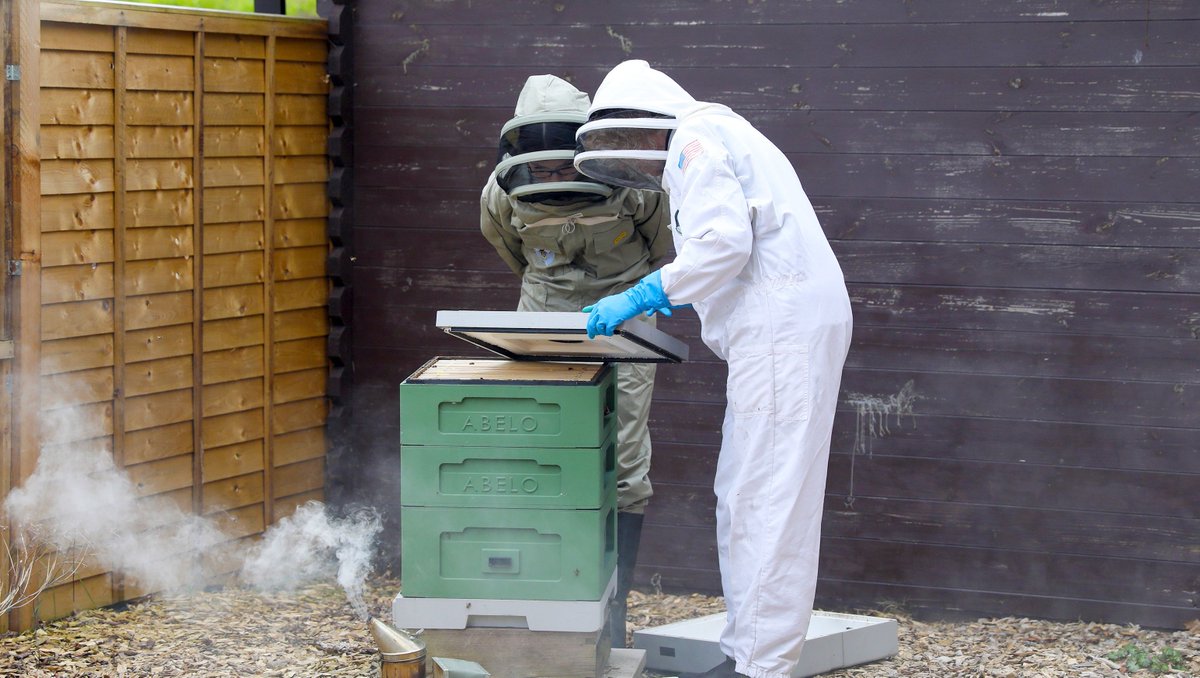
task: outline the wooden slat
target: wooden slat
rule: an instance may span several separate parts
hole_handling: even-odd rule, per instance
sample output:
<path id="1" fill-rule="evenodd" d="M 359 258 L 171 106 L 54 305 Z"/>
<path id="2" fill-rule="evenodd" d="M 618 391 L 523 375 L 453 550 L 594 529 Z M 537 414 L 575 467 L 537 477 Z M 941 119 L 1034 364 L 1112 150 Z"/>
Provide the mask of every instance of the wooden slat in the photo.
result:
<path id="1" fill-rule="evenodd" d="M 185 158 L 191 156 L 193 148 L 192 128 L 188 127 L 166 126 L 137 126 L 128 128 L 127 139 L 129 158 Z"/>
<path id="2" fill-rule="evenodd" d="M 203 208 L 205 224 L 258 221 L 264 218 L 266 210 L 262 187 L 226 187 L 205 189 L 203 195 Z"/>
<path id="3" fill-rule="evenodd" d="M 43 232 L 83 229 L 112 229 L 115 221 L 114 202 L 112 193 L 86 193 L 70 195 L 44 196 L 41 202 L 41 227 Z"/>
<path id="4" fill-rule="evenodd" d="M 164 190 L 190 188 L 194 185 L 192 174 L 191 163 L 183 159 L 142 159 L 128 161 L 128 170 L 127 187 L 129 191 Z"/>
<path id="5" fill-rule="evenodd" d="M 328 248 L 322 245 L 315 247 L 303 247 L 281 248 L 276 251 L 273 263 L 273 273 L 275 281 L 325 277 Z"/>
<path id="6" fill-rule="evenodd" d="M 41 57 L 42 87 L 54 87 L 84 89 L 111 89 L 113 86 L 114 70 L 112 53 L 76 52 L 42 50 Z"/>
<path id="7" fill-rule="evenodd" d="M 42 238 L 45 249 L 43 257 L 43 265 L 47 267 L 109 262 L 113 261 L 113 232 L 109 230 L 75 230 L 44 233 Z"/>
<path id="8" fill-rule="evenodd" d="M 132 431 L 192 420 L 192 390 L 186 389 L 177 391 L 136 397 L 130 397 L 126 399 L 125 425 L 126 431 Z M 188 465 L 190 478 L 190 461 Z"/>
<path id="9" fill-rule="evenodd" d="M 195 53 L 193 36 L 189 32 L 179 31 L 156 30 L 137 28 L 128 28 L 127 33 L 127 52 L 134 54 L 172 55 L 189 56 Z"/>
<path id="10" fill-rule="evenodd" d="M 45 412 L 40 417 L 42 424 L 40 431 L 43 443 L 49 445 L 61 444 L 105 436 L 109 436 L 113 433 L 112 405 L 111 401 Z"/>
<path id="11" fill-rule="evenodd" d="M 325 398 L 316 398 L 314 399 L 282 404 L 274 408 L 272 414 L 272 435 L 279 435 L 323 425 L 327 414 L 327 404 Z"/>
<path id="12" fill-rule="evenodd" d="M 262 125 L 265 120 L 265 113 L 264 96 L 260 94 L 230 94 L 213 93 L 204 95 L 203 104 L 203 113 L 205 125 Z"/>
<path id="13" fill-rule="evenodd" d="M 126 111 L 126 122 L 130 125 L 157 126 L 161 125 L 176 126 L 183 126 L 192 124 L 194 95 L 185 91 L 132 91 L 127 94 Z"/>
<path id="14" fill-rule="evenodd" d="M 41 299 L 43 304 L 55 304 L 63 302 L 102 299 L 110 299 L 113 295 L 113 271 L 111 263 L 94 264 L 56 267 L 48 269 L 44 272 Z"/>
<path id="15" fill-rule="evenodd" d="M 273 152 L 278 156 L 309 155 L 319 155 L 326 151 L 327 147 L 329 131 L 327 127 L 315 125 L 306 125 L 304 126 L 285 126 L 277 127 L 273 145 Z"/>
<path id="16" fill-rule="evenodd" d="M 205 37 L 205 57 L 224 57 L 234 59 L 265 59 L 266 51 L 265 41 L 261 36 L 256 36 L 208 32 Z"/>
<path id="17" fill-rule="evenodd" d="M 327 160 L 324 156 L 292 156 L 280 158 L 276 163 L 275 184 L 302 183 L 308 183 L 325 181 L 328 177 Z"/>
<path id="18" fill-rule="evenodd" d="M 315 246 L 326 247 L 328 243 L 326 232 L 326 224 L 324 219 L 298 219 L 296 220 L 281 220 L 276 222 L 274 232 L 274 244 L 278 248 L 311 247 Z"/>
<path id="19" fill-rule="evenodd" d="M 192 233 L 191 226 L 132 229 L 125 234 L 125 257 L 130 260 L 164 259 L 171 258 L 188 257 L 193 254 Z"/>
<path id="20" fill-rule="evenodd" d="M 322 41 L 287 38 L 279 38 L 276 42 L 276 59 L 283 61 L 316 62 L 324 65 L 326 58 L 328 44 Z"/>
<path id="21" fill-rule="evenodd" d="M 49 160 L 41 163 L 42 194 L 47 195 L 74 193 L 104 193 L 113 191 L 113 166 L 111 160 Z"/>
<path id="22" fill-rule="evenodd" d="M 191 453 L 134 465 L 127 466 L 125 470 L 138 496 L 143 497 L 185 488 L 191 486 Z"/>
<path id="23" fill-rule="evenodd" d="M 176 356 L 189 355 L 193 352 L 193 345 L 190 325 L 176 325 L 176 326 L 130 331 L 126 333 L 126 361 L 130 363 Z"/>
<path id="24" fill-rule="evenodd" d="M 169 293 L 126 297 L 125 326 L 127 330 L 133 330 L 167 326 L 190 322 L 192 318 L 191 300 L 188 292 Z"/>
<path id="25" fill-rule="evenodd" d="M 210 320 L 261 315 L 265 309 L 263 289 L 261 285 L 253 284 L 204 290 L 204 320 Z"/>
<path id="26" fill-rule="evenodd" d="M 260 60 L 215 58 L 205 58 L 204 63 L 204 86 L 206 92 L 237 93 L 253 93 L 265 91 L 265 83 L 264 62 Z"/>
<path id="27" fill-rule="evenodd" d="M 206 514 L 216 511 L 233 509 L 253 504 L 260 504 L 265 497 L 263 475 L 260 471 L 236 477 L 205 483 L 203 487 L 203 509 Z"/>
<path id="28" fill-rule="evenodd" d="M 274 344 L 273 355 L 274 372 L 277 374 L 326 366 L 326 343 L 324 337 L 277 342 Z"/>
<path id="29" fill-rule="evenodd" d="M 274 500 L 272 514 L 277 521 L 294 514 L 299 507 L 311 502 L 317 502 L 324 503 L 325 497 L 323 488 L 321 488 Z"/>
<path id="30" fill-rule="evenodd" d="M 274 460 L 277 466 L 282 466 L 325 456 L 327 447 L 324 430 L 321 426 L 276 436 Z"/>
<path id="31" fill-rule="evenodd" d="M 193 452 L 193 421 L 182 422 L 125 433 L 125 464 L 136 464 Z"/>
<path id="32" fill-rule="evenodd" d="M 216 526 L 224 534 L 231 537 L 241 537 L 261 533 L 265 528 L 266 524 L 263 517 L 263 505 L 253 505 L 225 512 L 219 512 L 215 514 Z"/>
<path id="33" fill-rule="evenodd" d="M 275 104 L 277 108 L 276 124 L 280 126 L 313 125 L 327 124 L 326 107 L 326 98 L 322 96 L 287 94 L 280 94 L 275 97 Z"/>
<path id="34" fill-rule="evenodd" d="M 204 419 L 202 425 L 202 437 L 204 449 L 242 443 L 247 441 L 260 439 L 264 436 L 263 414 L 261 410 L 252 410 L 219 416 Z"/>
<path id="35" fill-rule="evenodd" d="M 328 294 L 328 282 L 323 279 L 305 279 L 307 280 L 285 281 L 276 284 L 276 292 L 274 300 L 274 310 L 278 312 L 282 311 L 326 306 Z"/>
<path id="36" fill-rule="evenodd" d="M 206 158 L 246 156 L 260 156 L 264 151 L 264 131 L 261 127 L 223 126 L 206 126 L 204 130 L 204 146 Z"/>
<path id="37" fill-rule="evenodd" d="M 263 440 L 254 440 L 224 447 L 206 449 L 203 456 L 203 477 L 206 482 L 221 480 L 249 473 L 260 471 L 264 468 L 263 447 Z"/>
<path id="38" fill-rule="evenodd" d="M 112 302 L 108 299 L 101 300 L 47 305 L 41 307 L 41 340 L 50 340 L 85 336 L 113 332 Z"/>
<path id="39" fill-rule="evenodd" d="M 324 357 L 322 356 L 322 363 L 318 368 L 298 371 L 288 372 L 278 364 L 275 365 L 275 375 L 273 379 L 273 403 L 278 404 L 313 398 L 323 397 L 326 392 L 326 382 L 327 370 L 324 364 Z"/>
<path id="40" fill-rule="evenodd" d="M 220 383 L 250 377 L 264 375 L 264 350 L 262 345 L 208 352 L 205 353 L 202 363 L 203 371 L 203 384 L 209 384 Z"/>
<path id="41" fill-rule="evenodd" d="M 204 227 L 205 254 L 216 254 L 236 252 L 251 252 L 263 250 L 263 225 L 260 221 L 248 223 L 210 224 Z"/>
<path id="42" fill-rule="evenodd" d="M 208 417 L 261 408 L 264 402 L 263 395 L 263 378 L 253 378 L 219 384 L 203 386 L 202 407 L 203 416 Z"/>
<path id="43" fill-rule="evenodd" d="M 326 67 L 324 63 L 306 63 L 281 61 L 276 63 L 277 92 L 284 94 L 324 94 L 328 89 L 328 77 L 326 73 Z"/>
<path id="44" fill-rule="evenodd" d="M 273 476 L 273 495 L 276 499 L 314 490 L 323 487 L 325 466 L 323 457 L 302 462 L 281 466 L 277 466 L 272 470 Z"/>
<path id="45" fill-rule="evenodd" d="M 43 377 L 41 392 L 41 406 L 43 410 L 109 401 L 113 400 L 113 370 L 110 366 L 100 368 Z"/>
<path id="46" fill-rule="evenodd" d="M 134 54 L 128 56 L 128 89 L 133 90 L 176 91 L 188 91 L 194 88 L 193 57 L 189 56 L 149 55 Z"/>
<path id="47" fill-rule="evenodd" d="M 113 365 L 113 341 L 111 333 L 91 336 L 42 342 L 42 359 L 40 365 L 41 375 L 48 375 Z"/>
<path id="48" fill-rule="evenodd" d="M 126 396 L 146 395 L 192 387 L 192 356 L 179 356 L 170 358 L 140 362 L 126 366 L 124 392 Z"/>
<path id="49" fill-rule="evenodd" d="M 184 258 L 130 261 L 126 268 L 124 287 L 126 294 L 136 295 L 178 291 L 191 289 L 193 285 L 192 272 L 189 259 Z"/>
<path id="50" fill-rule="evenodd" d="M 194 223 L 193 191 L 189 190 L 148 190 L 128 193 L 126 197 L 126 215 L 127 225 L 131 228 L 138 228 L 156 226 L 185 225 Z"/>
<path id="51" fill-rule="evenodd" d="M 317 217 L 325 217 L 328 213 L 328 201 L 324 183 L 278 185 L 274 191 L 273 210 L 272 215 L 277 219 L 297 219 Z"/>
<path id="52" fill-rule="evenodd" d="M 60 585 L 47 590 L 29 607 L 37 609 L 33 616 L 39 621 L 48 621 L 69 615 L 74 612 L 112 604 L 114 600 L 112 584 L 112 575 L 106 573 Z"/>
<path id="53" fill-rule="evenodd" d="M 46 125 L 41 130 L 41 156 L 43 160 L 54 159 L 76 159 L 113 158 L 113 129 L 108 126 L 91 126 Z"/>
<path id="54" fill-rule="evenodd" d="M 328 333 L 328 317 L 324 308 L 311 308 L 292 311 L 278 312 L 273 315 L 274 338 L 276 342 L 283 342 L 298 339 L 304 339 L 318 337 L 324 338 Z"/>
<path id="55" fill-rule="evenodd" d="M 204 288 L 210 288 L 263 282 L 265 277 L 264 266 L 264 254 L 260 251 L 250 251 L 224 254 L 205 255 Z"/>
<path id="56" fill-rule="evenodd" d="M 42 103 L 40 120 L 43 125 L 111 125 L 113 121 L 113 95 L 111 91 L 97 90 L 60 89 L 45 88 L 41 90 Z"/>
<path id="57" fill-rule="evenodd" d="M 209 321 L 205 326 L 203 339 L 205 352 L 263 344 L 263 320 L 261 316 L 249 316 L 251 317 L 225 319 Z"/>
<path id="58" fill-rule="evenodd" d="M 101 25 L 88 25 L 59 23 L 46 21 L 42 23 L 40 44 L 43 50 L 70 50 L 112 53 L 115 48 L 113 27 Z"/>
<path id="59" fill-rule="evenodd" d="M 204 163 L 204 179 L 206 187 L 227 186 L 240 186 L 261 185 L 263 181 L 263 163 L 261 158 L 205 158 Z"/>

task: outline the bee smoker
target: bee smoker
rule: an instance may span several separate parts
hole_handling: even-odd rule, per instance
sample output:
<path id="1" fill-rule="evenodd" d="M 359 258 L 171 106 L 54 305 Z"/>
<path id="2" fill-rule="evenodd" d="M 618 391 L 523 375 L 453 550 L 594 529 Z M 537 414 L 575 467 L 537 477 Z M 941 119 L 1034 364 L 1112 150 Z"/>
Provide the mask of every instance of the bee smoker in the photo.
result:
<path id="1" fill-rule="evenodd" d="M 380 678 L 426 678 L 426 647 L 424 642 L 375 618 L 370 618 L 369 625 L 371 632 L 379 648 L 381 661 L 380 668 Z"/>

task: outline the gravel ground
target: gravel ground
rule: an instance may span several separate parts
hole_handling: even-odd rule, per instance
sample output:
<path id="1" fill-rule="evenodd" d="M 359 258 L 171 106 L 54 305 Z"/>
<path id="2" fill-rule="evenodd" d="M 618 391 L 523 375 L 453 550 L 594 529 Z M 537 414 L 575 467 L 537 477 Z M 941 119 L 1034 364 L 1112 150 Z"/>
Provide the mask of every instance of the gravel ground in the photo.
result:
<path id="1" fill-rule="evenodd" d="M 143 676 L 320 678 L 377 676 L 376 653 L 365 624 L 354 616 L 339 589 L 331 585 L 318 585 L 288 593 L 263 594 L 235 589 L 179 595 L 159 595 L 124 607 L 86 611 L 23 634 L 0 637 L 0 676 L 73 678 Z M 1109 624 L 1055 623 L 1024 619 L 987 619 L 969 623 L 923 623 L 894 610 L 885 613 L 899 620 L 899 654 L 893 658 L 828 674 L 839 678 L 972 676 L 1012 678 L 1055 677 L 1154 676 L 1150 669 L 1131 671 L 1122 663 L 1104 657 L 1131 644 L 1155 656 L 1168 649 L 1179 653 L 1178 668 L 1159 675 L 1200 677 L 1200 620 L 1187 631 L 1165 632 Z M 629 625 L 631 630 L 723 611 L 720 598 L 635 593 L 631 596 Z M 385 618 L 399 582 L 381 576 L 369 582 L 367 602 L 372 612 Z"/>

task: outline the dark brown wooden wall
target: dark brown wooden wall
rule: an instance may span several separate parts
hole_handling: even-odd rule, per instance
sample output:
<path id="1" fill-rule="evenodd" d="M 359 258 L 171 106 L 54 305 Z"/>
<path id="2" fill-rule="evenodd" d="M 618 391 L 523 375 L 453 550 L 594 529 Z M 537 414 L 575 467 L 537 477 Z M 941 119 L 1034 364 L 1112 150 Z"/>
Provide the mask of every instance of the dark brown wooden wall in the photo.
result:
<path id="1" fill-rule="evenodd" d="M 398 493 L 397 383 L 430 356 L 473 352 L 432 327 L 436 309 L 512 309 L 519 286 L 478 233 L 478 194 L 493 164 L 496 135 L 528 74 L 555 73 L 591 93 L 611 66 L 626 58 L 647 58 L 700 98 L 729 104 L 761 128 L 792 158 L 842 263 L 855 307 L 855 341 L 846 367 L 829 477 L 818 605 L 835 609 L 870 608 L 889 601 L 925 616 L 1010 615 L 1118 621 L 1174 628 L 1200 615 L 1200 113 L 1200 4 L 1187 0 L 889 0 L 510 2 L 359 0 L 354 5 L 354 450 L 340 457 L 347 498 L 395 505 Z M 694 313 L 661 325 L 692 343 L 693 362 L 659 370 L 653 413 L 655 498 L 648 513 L 638 582 L 717 593 L 712 482 L 723 404 L 725 369 L 700 343 Z"/>

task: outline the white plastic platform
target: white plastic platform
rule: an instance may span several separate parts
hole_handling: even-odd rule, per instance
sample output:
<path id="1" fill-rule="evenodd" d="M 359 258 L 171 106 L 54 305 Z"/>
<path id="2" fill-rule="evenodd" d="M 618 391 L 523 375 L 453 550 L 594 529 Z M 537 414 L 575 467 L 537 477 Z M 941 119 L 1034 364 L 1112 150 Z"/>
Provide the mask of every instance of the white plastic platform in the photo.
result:
<path id="1" fill-rule="evenodd" d="M 533 631 L 554 631 L 588 633 L 600 630 L 606 624 L 608 607 L 616 589 L 616 575 L 615 571 L 601 599 L 597 601 L 576 601 L 442 598 L 409 598 L 399 595 L 394 599 L 392 608 L 394 626 L 405 629 L 459 629 L 483 627 L 498 628 L 521 628 Z"/>
<path id="2" fill-rule="evenodd" d="M 814 611 L 799 662 L 793 677 L 798 678 L 894 656 L 898 650 L 898 627 L 895 619 L 818 611 Z M 725 658 L 719 646 L 719 638 L 725 623 L 725 613 L 713 615 L 633 632 L 634 647 L 646 650 L 646 669 L 674 673 L 703 673 L 720 664 Z"/>

